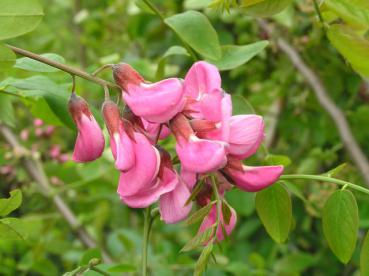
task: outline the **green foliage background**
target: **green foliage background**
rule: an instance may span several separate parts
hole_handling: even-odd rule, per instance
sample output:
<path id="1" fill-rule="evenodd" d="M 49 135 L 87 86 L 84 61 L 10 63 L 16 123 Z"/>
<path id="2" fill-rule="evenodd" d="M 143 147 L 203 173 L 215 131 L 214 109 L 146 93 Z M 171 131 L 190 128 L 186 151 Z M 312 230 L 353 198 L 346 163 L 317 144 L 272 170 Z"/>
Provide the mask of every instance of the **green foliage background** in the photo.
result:
<path id="1" fill-rule="evenodd" d="M 239 8 L 231 8 L 229 13 L 206 7 L 212 2 L 207 0 L 165 1 L 153 1 L 167 17 L 194 9 L 206 15 L 216 30 L 223 52 L 228 49 L 230 54 L 237 50 L 239 54 L 233 57 L 232 64 L 242 57 L 244 61 L 233 68 L 227 63 L 221 63 L 224 89 L 233 95 L 236 112 L 261 114 L 265 117 L 267 137 L 276 123 L 275 134 L 269 148 L 260 151 L 248 164 L 262 164 L 284 163 L 287 173 L 321 174 L 343 163 L 348 163 L 336 176 L 360 185 L 365 185 L 357 170 L 350 162 L 334 124 L 319 104 L 310 88 L 285 55 L 279 52 L 272 41 L 249 62 L 242 49 L 223 45 L 246 45 L 270 39 L 258 26 L 256 19 Z M 18 57 L 15 66 L 0 74 L 0 120 L 15 128 L 17 134 L 26 129 L 32 133 L 24 145 L 39 154 L 49 178 L 54 180 L 53 192 L 60 194 L 69 204 L 87 230 L 114 258 L 116 272 L 110 271 L 111 275 L 120 275 L 124 272 L 134 274 L 139 264 L 141 251 L 143 218 L 141 210 L 132 210 L 122 204 L 116 193 L 118 177 L 108 148 L 100 160 L 89 164 L 59 163 L 52 159 L 48 153 L 52 145 L 59 144 L 65 153 L 72 153 L 75 132 L 65 106 L 72 84 L 70 75 Z M 173 31 L 167 26 L 140 1 L 124 0 L 89 1 L 85 0 L 42 0 L 45 17 L 34 31 L 6 42 L 37 53 L 58 53 L 48 57 L 92 72 L 101 65 L 123 61 L 131 64 L 151 82 L 163 77 L 176 76 L 183 77 L 193 61 Z M 239 219 L 233 234 L 214 251 L 215 263 L 211 260 L 205 275 L 357 275 L 360 261 L 360 246 L 356 246 L 352 259 L 348 265 L 341 264 L 330 250 L 324 237 L 321 218 L 325 201 L 335 190 L 335 185 L 310 181 L 298 182 L 285 182 L 293 196 L 293 220 L 289 237 L 285 243 L 277 244 L 267 234 L 255 210 L 255 194 L 233 191 L 227 194 L 228 201 L 237 211 Z M 0 166 L 13 165 L 13 174 L 0 174 L 0 190 L 3 198 L 9 196 L 9 192 L 17 188 L 22 190 L 23 198 L 21 207 L 9 215 L 21 219 L 25 239 L 18 240 L 0 239 L 0 275 L 60 275 L 88 262 L 92 257 L 102 257 L 99 248 L 86 250 L 48 198 L 44 197 L 22 168 L 16 155 L 4 141 L 0 141 Z M 281 13 L 269 17 L 280 33 L 299 50 L 303 58 L 322 79 L 331 97 L 344 112 L 364 153 L 369 157 L 369 88 L 332 45 L 319 24 L 311 1 L 296 0 Z M 194 236 L 198 226 L 170 225 L 157 221 L 154 225 L 149 251 L 149 264 L 153 275 L 191 275 L 200 251 L 178 253 L 184 244 Z M 76 91 L 94 105 L 97 118 L 103 99 L 103 91 L 100 86 L 78 78 Z M 361 245 L 365 233 L 369 227 L 369 202 L 367 196 L 355 193 L 359 207 L 359 237 L 357 245 Z M 34 136 L 33 118 L 41 118 L 48 125 L 56 126 L 55 134 L 48 139 Z M 193 48 L 211 61 L 216 59 L 221 50 L 210 53 L 203 49 L 209 45 L 205 42 Z M 335 35 L 331 42 L 350 60 L 336 44 L 344 45 Z M 103 72 L 100 77 L 111 80 L 110 72 Z M 365 68 L 353 66 L 362 75 L 366 74 Z M 100 264 L 99 268 L 108 269 L 114 265 Z M 167 140 L 165 144 L 173 149 L 173 140 Z M 368 23 L 363 16 L 358 28 Z M 332 16 L 328 11 L 324 15 L 328 22 Z M 328 10 L 333 1 L 326 1 L 325 6 Z M 90 270 L 83 275 L 99 275 Z"/>

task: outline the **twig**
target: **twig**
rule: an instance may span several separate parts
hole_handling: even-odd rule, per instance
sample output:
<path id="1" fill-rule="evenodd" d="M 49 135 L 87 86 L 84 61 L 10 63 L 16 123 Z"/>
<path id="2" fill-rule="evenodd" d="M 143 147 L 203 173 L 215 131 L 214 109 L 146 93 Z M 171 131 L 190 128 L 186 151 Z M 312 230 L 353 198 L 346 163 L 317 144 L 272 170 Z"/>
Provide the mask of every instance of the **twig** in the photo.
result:
<path id="1" fill-rule="evenodd" d="M 88 233 L 80 223 L 73 212 L 64 200 L 57 194 L 53 194 L 51 188 L 49 181 L 46 175 L 41 163 L 37 158 L 33 158 L 29 153 L 21 158 L 21 162 L 29 176 L 39 185 L 40 189 L 45 196 L 51 198 L 56 207 L 72 229 L 77 235 L 81 241 L 85 246 L 89 248 L 93 248 L 98 246 L 96 242 Z M 6 142 L 10 144 L 13 149 L 20 149 L 24 152 L 29 152 L 19 143 L 18 139 L 11 129 L 5 125 L 0 123 L 0 132 L 4 138 Z M 102 253 L 104 261 L 108 263 L 112 263 L 113 262 L 110 256 L 102 249 Z"/>
<path id="2" fill-rule="evenodd" d="M 369 165 L 368 160 L 362 151 L 352 133 L 349 125 L 343 113 L 337 105 L 333 102 L 321 80 L 313 70 L 305 64 L 298 52 L 295 48 L 282 38 L 276 38 L 276 43 L 279 49 L 287 55 L 292 63 L 305 79 L 308 84 L 310 85 L 314 92 L 320 105 L 326 110 L 335 124 L 341 138 L 346 149 L 350 155 L 353 161 L 358 168 L 367 185 L 369 186 Z M 260 27 L 271 36 L 273 35 L 273 30 L 265 20 L 258 20 Z"/>
<path id="3" fill-rule="evenodd" d="M 72 74 L 93 82 L 103 86 L 108 86 L 108 87 L 117 89 L 122 90 L 116 84 L 106 81 L 100 78 L 94 76 L 80 69 L 76 68 L 70 66 L 44 57 L 23 49 L 10 45 L 7 44 L 6 46 L 18 54 L 49 65 L 56 68 L 68 73 Z"/>

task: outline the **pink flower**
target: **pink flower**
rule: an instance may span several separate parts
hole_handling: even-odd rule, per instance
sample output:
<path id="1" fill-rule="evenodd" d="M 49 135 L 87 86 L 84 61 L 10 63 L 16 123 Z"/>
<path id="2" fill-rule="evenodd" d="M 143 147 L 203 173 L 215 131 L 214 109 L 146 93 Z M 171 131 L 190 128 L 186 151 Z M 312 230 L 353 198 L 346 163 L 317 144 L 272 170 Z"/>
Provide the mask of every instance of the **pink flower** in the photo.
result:
<path id="1" fill-rule="evenodd" d="M 149 83 L 145 82 L 142 76 L 129 65 L 121 62 L 113 67 L 114 78 L 116 82 L 123 90 L 123 98 L 134 114 L 150 122 L 157 123 L 163 123 L 168 121 L 183 109 L 185 103 L 184 96 L 184 92 L 182 83 L 179 79 L 175 78 L 166 79 L 155 83 Z"/>
<path id="2" fill-rule="evenodd" d="M 191 172 L 201 173 L 205 173 L 217 170 L 225 166 L 227 160 L 226 156 L 227 152 L 227 144 L 220 141 L 214 141 L 203 139 L 199 139 L 194 133 L 189 123 L 183 114 L 178 114 L 171 122 L 171 129 L 177 140 L 176 149 L 179 159 L 180 159 L 183 170 Z"/>
<path id="3" fill-rule="evenodd" d="M 222 241 L 224 238 L 224 234 L 228 236 L 230 235 L 233 230 L 235 226 L 237 221 L 237 217 L 236 213 L 234 209 L 230 207 L 231 215 L 228 223 L 228 225 L 224 219 L 222 212 L 221 211 L 220 218 L 220 223 L 223 224 L 226 233 L 224 233 L 223 234 L 223 229 L 221 225 L 217 226 L 215 231 L 218 241 Z M 217 221 L 217 210 L 216 205 L 213 205 L 209 213 L 204 219 L 199 229 L 199 233 L 201 233 L 205 231 L 214 225 Z"/>
<path id="4" fill-rule="evenodd" d="M 109 132 L 110 138 L 110 143 L 113 156 L 115 159 L 115 165 L 117 169 L 124 172 L 130 170 L 134 166 L 135 162 L 135 157 L 133 145 L 133 130 L 127 131 L 127 129 L 131 129 L 129 122 L 126 122 L 126 129 L 124 123 L 120 116 L 119 108 L 113 101 L 107 101 L 103 104 L 102 111 L 107 128 Z M 130 138 L 128 133 L 131 133 Z"/>
<path id="5" fill-rule="evenodd" d="M 42 119 L 36 118 L 38 119 L 34 119 L 33 123 L 35 127 L 39 127 L 43 125 L 44 123 Z"/>
<path id="6" fill-rule="evenodd" d="M 142 124 L 146 133 L 148 137 L 153 143 L 154 144 L 156 143 L 156 139 L 162 140 L 166 138 L 170 135 L 170 130 L 166 125 L 155 123 L 151 123 L 142 118 L 141 117 Z M 160 130 L 160 135 L 159 133 Z"/>
<path id="7" fill-rule="evenodd" d="M 247 166 L 243 165 L 241 161 L 233 158 L 228 158 L 228 164 L 223 170 L 233 181 L 236 186 L 242 190 L 249 192 L 256 192 L 261 190 L 271 185 L 278 180 L 283 172 L 283 166 L 265 166 L 255 167 Z"/>
<path id="8" fill-rule="evenodd" d="M 77 162 L 85 162 L 92 161 L 100 157 L 104 149 L 105 143 L 104 137 L 101 129 L 91 113 L 85 100 L 78 96 L 73 92 L 68 104 L 69 110 L 78 129 L 78 134 L 73 154 L 73 160 Z"/>
<path id="9" fill-rule="evenodd" d="M 262 117 L 257 115 L 237 115 L 230 118 L 229 153 L 234 156 L 238 159 L 244 159 L 249 157 L 255 153 L 259 147 L 264 137 L 264 125 Z"/>

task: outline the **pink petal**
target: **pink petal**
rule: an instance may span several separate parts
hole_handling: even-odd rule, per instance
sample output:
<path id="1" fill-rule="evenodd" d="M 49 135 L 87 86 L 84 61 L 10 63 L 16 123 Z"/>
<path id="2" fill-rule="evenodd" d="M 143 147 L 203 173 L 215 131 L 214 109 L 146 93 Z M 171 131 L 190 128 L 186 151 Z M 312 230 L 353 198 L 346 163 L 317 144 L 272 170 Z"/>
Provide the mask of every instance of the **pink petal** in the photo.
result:
<path id="1" fill-rule="evenodd" d="M 102 155 L 104 149 L 105 143 L 104 137 L 101 129 L 96 121 L 92 115 L 89 117 L 83 113 L 79 117 L 76 121 L 78 129 L 78 134 L 73 154 L 73 160 L 77 162 L 85 162 L 92 161 L 98 158 Z"/>
<path id="2" fill-rule="evenodd" d="M 144 135 L 140 133 L 134 132 L 134 136 L 135 142 L 133 142 L 133 146 L 135 155 L 135 164 L 129 171 L 121 173 L 119 181 L 118 192 L 121 196 L 130 196 L 134 195 L 138 192 L 150 188 L 152 183 L 156 177 L 158 173 L 160 162 L 160 157 L 159 153 L 156 148 L 153 147 L 149 141 Z"/>
<path id="3" fill-rule="evenodd" d="M 256 192 L 261 190 L 271 185 L 277 181 L 283 172 L 283 166 L 264 166 L 256 167 L 246 166 L 242 165 L 242 170 L 239 170 L 227 167 L 225 169 L 226 174 L 232 179 L 239 188 L 248 192 Z"/>
<path id="4" fill-rule="evenodd" d="M 209 94 L 209 93 L 204 94 L 200 101 L 200 111 L 204 119 L 214 122 L 218 122 L 221 121 L 222 117 L 222 111 L 221 113 L 222 107 L 223 92 L 220 88 L 219 90 L 214 90 L 213 93 Z"/>
<path id="5" fill-rule="evenodd" d="M 183 181 L 179 180 L 175 189 L 168 193 L 164 194 L 160 197 L 159 208 L 161 216 L 161 219 L 165 221 L 165 223 L 169 224 L 176 223 L 186 218 L 190 212 L 192 207 L 192 203 L 185 205 L 186 201 L 190 197 L 191 193 L 186 185 Z"/>
<path id="6" fill-rule="evenodd" d="M 120 133 L 116 133 L 112 136 L 110 141 L 111 147 L 112 152 L 115 159 L 115 167 L 119 170 L 124 172 L 130 170 L 135 164 L 135 155 L 133 143 L 134 143 L 128 136 L 123 129 L 120 129 Z"/>
<path id="7" fill-rule="evenodd" d="M 140 191 L 130 196 L 120 196 L 121 200 L 131 208 L 145 208 L 156 202 L 163 194 L 169 193 L 175 189 L 178 184 L 178 175 L 172 170 L 168 168 L 164 167 L 163 170 L 163 175 L 162 179 L 157 178 L 150 184 L 150 188 L 146 190 Z"/>
<path id="8" fill-rule="evenodd" d="M 185 94 L 190 97 L 196 99 L 203 93 L 210 93 L 214 90 L 219 90 L 221 87 L 221 78 L 218 70 L 215 66 L 204 61 L 200 61 L 193 64 L 189 70 L 185 78 L 184 85 Z"/>
<path id="9" fill-rule="evenodd" d="M 192 190 L 195 185 L 197 181 L 197 174 L 192 172 L 187 171 L 183 169 L 181 169 L 180 175 L 184 183 L 186 184 L 190 191 L 192 191 Z"/>
<path id="10" fill-rule="evenodd" d="M 170 130 L 166 125 L 155 123 L 151 123 L 142 118 L 141 119 L 142 123 L 149 139 L 154 143 L 157 142 L 154 140 L 158 137 L 160 139 L 158 140 L 162 140 L 166 138 L 170 135 Z M 158 136 L 158 133 L 160 129 L 161 127 L 161 131 L 159 137 Z"/>
<path id="11" fill-rule="evenodd" d="M 264 125 L 262 117 L 257 115 L 239 115 L 235 116 L 232 116 L 230 120 L 230 133 L 229 142 L 230 146 L 229 150 L 230 154 L 235 156 L 239 159 L 244 159 L 254 154 L 257 150 L 262 142 L 264 135 Z"/>
<path id="12" fill-rule="evenodd" d="M 123 97 L 127 104 L 131 109 L 135 115 L 139 116 L 150 122 L 159 123 L 167 122 L 183 109 L 185 103 L 183 86 L 181 81 L 175 78 L 171 78 L 153 84 L 142 83 L 139 85 L 129 83 L 127 86 L 127 93 L 123 93 Z"/>
<path id="13" fill-rule="evenodd" d="M 189 141 L 186 141 L 183 137 L 178 137 L 177 140 L 176 150 L 179 158 L 181 162 L 182 168 L 187 171 L 201 173 L 205 173 L 214 171 L 224 167 L 227 161 L 226 154 L 227 154 L 226 149 L 227 145 L 225 143 L 218 141 L 213 141 L 202 139 L 200 139 L 193 135 L 191 135 Z"/>

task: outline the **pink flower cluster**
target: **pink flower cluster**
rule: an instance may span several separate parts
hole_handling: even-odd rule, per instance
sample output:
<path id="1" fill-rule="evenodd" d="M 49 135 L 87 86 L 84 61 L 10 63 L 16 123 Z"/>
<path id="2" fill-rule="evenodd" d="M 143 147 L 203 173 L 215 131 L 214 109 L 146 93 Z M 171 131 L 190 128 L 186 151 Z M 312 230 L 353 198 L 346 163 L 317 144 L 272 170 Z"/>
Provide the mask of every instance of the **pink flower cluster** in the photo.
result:
<path id="1" fill-rule="evenodd" d="M 103 105 L 102 112 L 110 137 L 110 144 L 116 167 L 120 172 L 118 194 L 123 202 L 132 208 L 144 208 L 158 201 L 161 218 L 167 223 L 175 223 L 186 218 L 191 210 L 192 203 L 186 204 L 199 179 L 203 179 L 204 183 L 195 200 L 201 207 L 212 201 L 213 193 L 210 175 L 216 179 L 220 197 L 223 199 L 225 192 L 235 186 L 247 192 L 256 192 L 274 183 L 283 172 L 283 166 L 271 166 L 253 167 L 244 165 L 242 161 L 256 152 L 264 137 L 264 125 L 262 117 L 255 115 L 240 115 L 232 116 L 232 99 L 221 87 L 221 77 L 216 67 L 203 61 L 194 64 L 187 73 L 184 80 L 177 78 L 170 78 L 154 83 L 147 83 L 143 77 L 128 64 L 118 64 L 113 67 L 114 80 L 122 89 L 122 96 L 127 106 L 122 115 L 117 105 L 111 101 L 106 101 Z M 79 130 L 74 152 L 73 159 L 78 162 L 92 161 L 102 154 L 105 144 L 102 132 L 92 115 L 85 101 L 73 94 L 68 105 Z M 177 172 L 168 152 L 157 144 L 158 140 L 164 139 L 172 133 L 176 140 L 176 150 L 180 164 L 180 173 Z M 217 218 L 216 205 L 214 205 L 200 227 L 200 233 L 215 224 Z M 236 222 L 236 212 L 230 207 L 231 217 L 226 223 L 223 219 L 224 228 L 228 234 L 232 231 Z M 223 239 L 223 230 L 219 225 L 216 231 L 218 240 Z"/>

